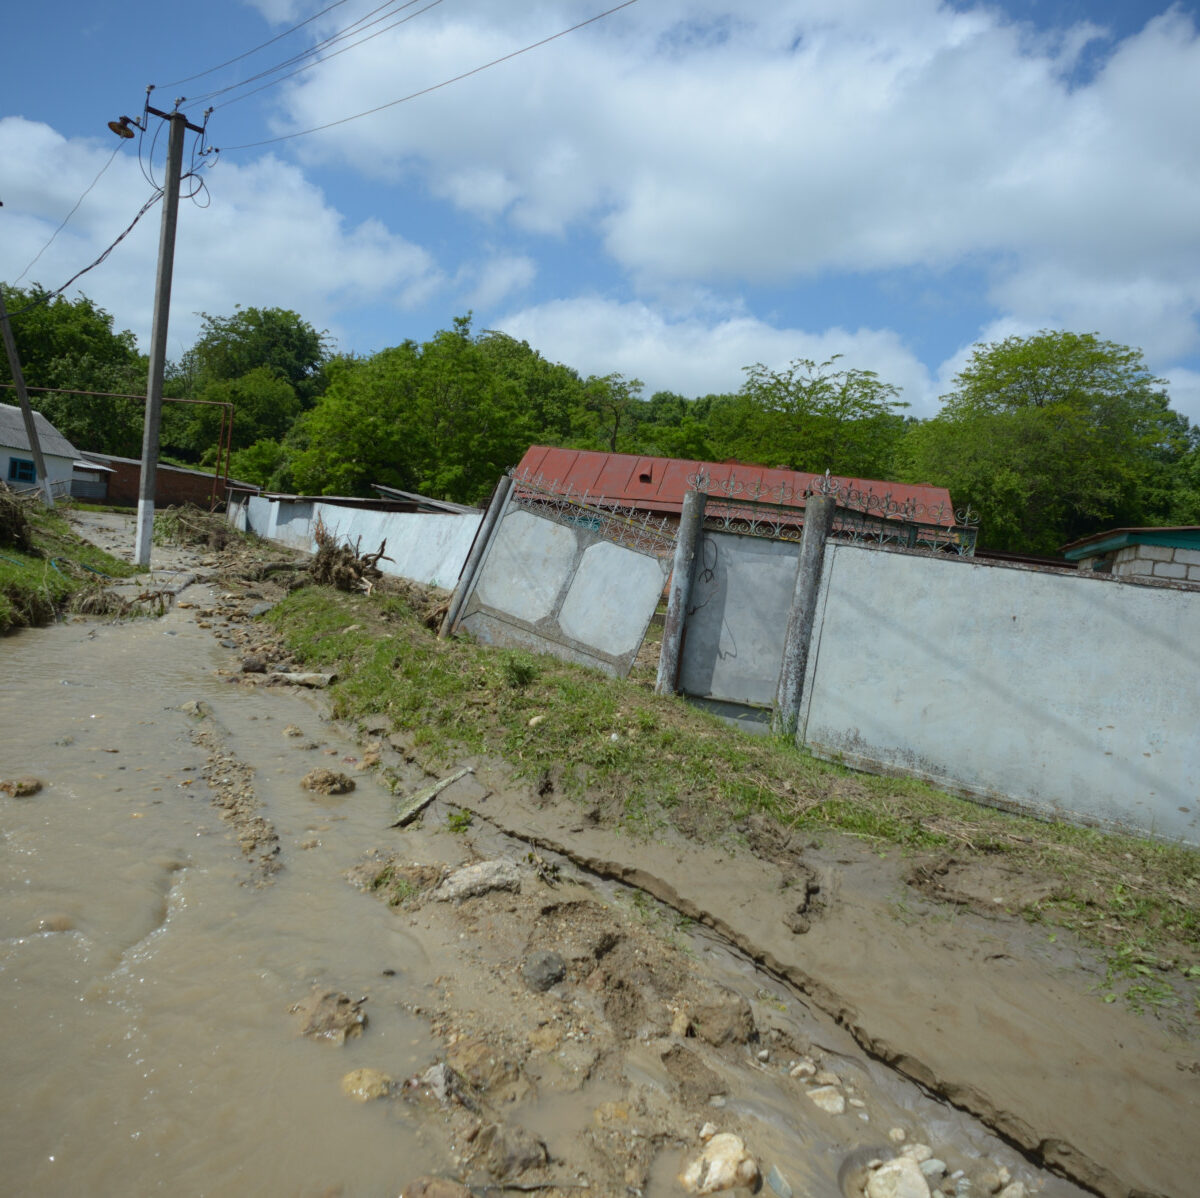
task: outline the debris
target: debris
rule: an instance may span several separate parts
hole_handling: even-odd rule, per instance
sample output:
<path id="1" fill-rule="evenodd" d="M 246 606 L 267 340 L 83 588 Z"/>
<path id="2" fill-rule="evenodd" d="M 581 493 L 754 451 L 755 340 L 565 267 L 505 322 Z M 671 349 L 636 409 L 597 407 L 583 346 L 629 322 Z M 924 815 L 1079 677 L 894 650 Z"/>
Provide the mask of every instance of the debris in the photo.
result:
<path id="1" fill-rule="evenodd" d="M 0 790 L 12 797 L 27 797 L 38 793 L 42 789 L 43 783 L 38 779 L 31 776 L 27 776 L 9 780 L 0 780 Z"/>
<path id="2" fill-rule="evenodd" d="M 563 980 L 566 975 L 566 963 L 558 953 L 550 950 L 543 950 L 531 954 L 522 965 L 522 977 L 529 988 L 537 992 L 545 992 Z"/>
<path id="3" fill-rule="evenodd" d="M 313 580 L 320 584 L 333 586 L 342 591 L 361 591 L 370 594 L 383 575 L 377 564 L 381 560 L 394 560 L 385 556 L 386 540 L 382 541 L 378 552 L 371 554 L 361 554 L 361 536 L 352 546 L 348 540 L 341 542 L 319 516 L 312 534 L 318 548 L 309 569 Z"/>
<path id="4" fill-rule="evenodd" d="M 549 1155 L 545 1143 L 532 1133 L 517 1125 L 490 1124 L 481 1131 L 477 1143 L 484 1156 L 487 1169 L 497 1180 L 503 1180 L 542 1166 L 548 1163 Z"/>
<path id="5" fill-rule="evenodd" d="M 434 892 L 433 897 L 439 901 L 455 901 L 478 896 L 497 890 L 520 891 L 521 875 L 518 866 L 510 860 L 499 859 L 481 862 L 461 868 L 448 876 Z"/>
<path id="6" fill-rule="evenodd" d="M 367 1021 L 367 1015 L 362 1009 L 367 997 L 354 1000 L 341 991 L 314 991 L 311 996 L 290 1008 L 291 1013 L 299 1015 L 303 1024 L 300 1034 L 310 1038 L 325 1040 L 337 1044 L 343 1044 L 346 1039 L 361 1035 Z"/>
<path id="7" fill-rule="evenodd" d="M 752 1012 L 746 999 L 730 991 L 719 994 L 708 1002 L 694 1006 L 690 1014 L 690 1022 L 696 1035 L 716 1048 L 727 1044 L 745 1044 L 757 1034 Z"/>
<path id="8" fill-rule="evenodd" d="M 730 1133 L 719 1133 L 710 1139 L 698 1158 L 689 1164 L 678 1176 L 679 1183 L 690 1193 L 709 1194 L 741 1187 L 756 1188 L 760 1180 L 760 1172 L 756 1161 L 747 1152 L 744 1142 L 737 1136 Z"/>
<path id="9" fill-rule="evenodd" d="M 397 805 L 394 821 L 388 826 L 395 827 L 405 827 L 443 790 L 456 781 L 473 772 L 473 767 L 465 766 L 446 778 L 440 780 Z"/>
<path id="10" fill-rule="evenodd" d="M 266 685 L 296 685 L 314 689 L 325 689 L 335 681 L 338 675 L 330 673 L 308 672 L 274 672 L 266 676 Z"/>
<path id="11" fill-rule="evenodd" d="M 354 790 L 356 785 L 353 779 L 344 774 L 321 768 L 316 768 L 305 775 L 300 784 L 303 789 L 322 794 L 335 795 L 347 793 Z"/>

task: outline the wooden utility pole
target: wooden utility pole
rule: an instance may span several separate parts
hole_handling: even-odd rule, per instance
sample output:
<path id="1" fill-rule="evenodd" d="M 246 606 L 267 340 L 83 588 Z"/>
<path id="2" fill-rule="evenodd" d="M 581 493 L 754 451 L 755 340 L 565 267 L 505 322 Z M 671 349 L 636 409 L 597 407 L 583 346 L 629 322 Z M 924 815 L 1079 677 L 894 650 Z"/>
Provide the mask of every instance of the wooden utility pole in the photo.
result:
<path id="1" fill-rule="evenodd" d="M 30 404 L 17 349 L 6 309 L 2 287 L 0 287 L 0 327 L 11 372 L 31 450 L 33 454 L 37 479 L 42 485 L 46 503 L 50 507 L 55 507 L 51 484 L 46 468 L 32 408 Z"/>

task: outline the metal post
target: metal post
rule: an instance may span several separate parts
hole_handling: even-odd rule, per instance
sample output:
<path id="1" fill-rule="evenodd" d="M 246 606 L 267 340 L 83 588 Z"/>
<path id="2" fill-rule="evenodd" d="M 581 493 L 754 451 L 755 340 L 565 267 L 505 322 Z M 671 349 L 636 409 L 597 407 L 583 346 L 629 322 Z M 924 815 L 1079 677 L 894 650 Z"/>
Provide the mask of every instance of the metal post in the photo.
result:
<path id="1" fill-rule="evenodd" d="M 473 588 L 480 565 L 492 540 L 500 519 L 506 509 L 514 484 L 512 476 L 504 475 L 500 479 L 492 499 L 478 529 L 439 631 L 439 638 L 446 638 L 452 634 L 461 612 Z"/>
<path id="2" fill-rule="evenodd" d="M 50 479 L 47 472 L 41 448 L 33 412 L 30 404 L 18 353 L 7 312 L 2 287 L 0 287 L 0 327 L 14 385 L 22 412 L 26 432 L 33 455 L 37 477 L 42 486 L 47 506 L 54 507 L 54 501 Z"/>
<path id="3" fill-rule="evenodd" d="M 823 564 L 824 550 L 836 509 L 836 501 L 834 495 L 812 495 L 806 501 L 802 538 L 794 592 L 786 630 L 784 650 L 772 720 L 772 732 L 791 737 L 796 730 Z"/>
<path id="4" fill-rule="evenodd" d="M 185 130 L 190 126 L 182 113 L 160 114 L 168 121 L 170 128 L 164 190 L 154 314 L 150 351 L 136 533 L 135 564 L 146 567 L 150 564 L 160 427 L 174 253 Z"/>
<path id="5" fill-rule="evenodd" d="M 677 536 L 655 689 L 658 694 L 675 694 L 680 663 L 683 635 L 692 588 L 695 557 L 699 546 L 706 500 L 705 491 L 691 490 L 685 493 Z"/>

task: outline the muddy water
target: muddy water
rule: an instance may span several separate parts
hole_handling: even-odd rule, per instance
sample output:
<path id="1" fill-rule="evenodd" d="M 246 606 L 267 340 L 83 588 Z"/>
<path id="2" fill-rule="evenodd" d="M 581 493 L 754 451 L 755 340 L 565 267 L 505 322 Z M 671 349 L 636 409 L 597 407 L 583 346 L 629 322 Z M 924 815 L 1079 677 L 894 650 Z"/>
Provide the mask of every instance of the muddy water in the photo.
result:
<path id="1" fill-rule="evenodd" d="M 153 1193 L 239 1194 L 395 1193 L 412 1174 L 446 1165 L 393 1103 L 361 1107 L 340 1094 L 343 1073 L 368 1063 L 401 1078 L 433 1057 L 427 1027 L 399 1005 L 419 1000 L 432 968 L 425 953 L 384 905 L 369 902 L 338 878 L 359 851 L 379 841 L 389 798 L 367 781 L 350 802 L 315 804 L 296 784 L 303 771 L 334 759 L 289 748 L 281 728 L 294 721 L 325 744 L 338 744 L 306 703 L 283 696 L 235 695 L 213 675 L 222 651 L 180 613 L 123 626 L 68 624 L 0 641 L 6 683 L 0 694 L 0 776 L 33 773 L 49 785 L 34 799 L 0 801 L 0 1186 L 5 1194 Z M 233 743 L 257 741 L 262 749 L 255 787 L 280 835 L 285 867 L 267 887 L 248 885 L 249 872 L 199 777 L 205 755 L 188 739 L 192 721 L 177 708 L 191 698 L 210 702 L 216 720 L 230 719 Z M 369 1034 L 340 1048 L 298 1038 L 290 1008 L 314 983 L 369 997 Z"/>

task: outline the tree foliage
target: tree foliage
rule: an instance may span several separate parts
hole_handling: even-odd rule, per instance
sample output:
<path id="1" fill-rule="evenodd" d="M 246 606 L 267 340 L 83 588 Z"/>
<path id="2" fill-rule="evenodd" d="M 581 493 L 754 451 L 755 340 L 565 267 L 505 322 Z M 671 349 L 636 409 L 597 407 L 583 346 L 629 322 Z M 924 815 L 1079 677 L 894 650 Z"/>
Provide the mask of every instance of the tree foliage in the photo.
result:
<path id="1" fill-rule="evenodd" d="M 936 418 L 914 428 L 904 444 L 906 477 L 947 485 L 957 505 L 970 504 L 981 516 L 982 542 L 994 549 L 1052 554 L 1064 543 L 1113 524 L 1138 523 L 1153 517 L 1155 485 L 1160 487 L 1187 450 L 1188 422 L 1170 409 L 1163 382 L 1150 373 L 1139 350 L 1098 339 L 1095 335 L 1045 331 L 976 347 Z"/>
<path id="2" fill-rule="evenodd" d="M 131 331 L 115 332 L 113 317 L 84 295 L 70 301 L 36 285 L 22 289 L 1 284 L 26 383 L 31 389 L 31 402 L 79 449 L 129 456 L 140 452 L 142 411 L 137 402 L 114 397 L 41 393 L 36 388 L 145 394 L 147 368 Z M 12 382 L 6 355 L 0 355 L 0 382 Z M 15 403 L 15 393 L 6 387 L 0 395 L 0 402 Z"/>

